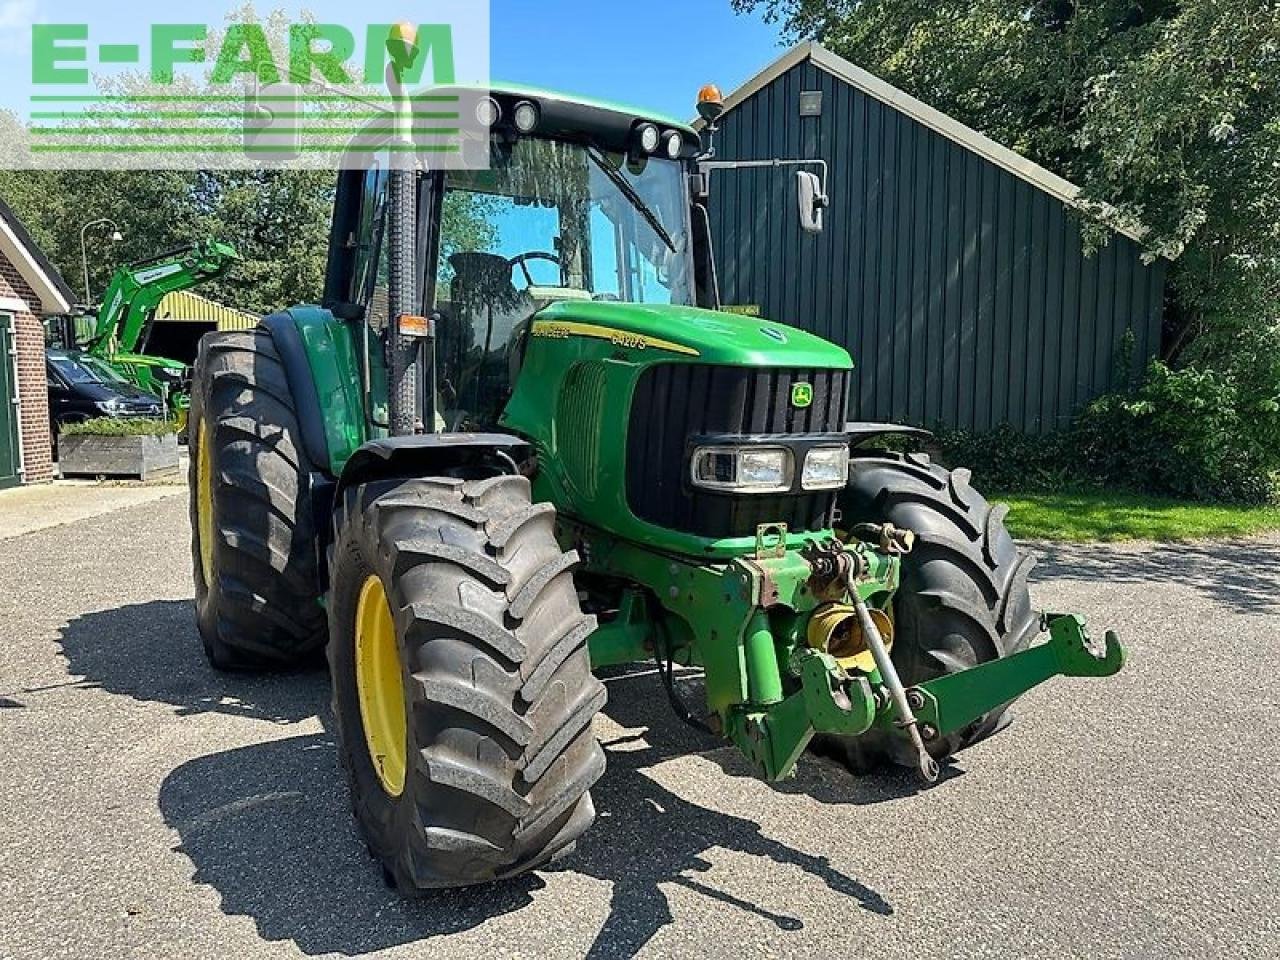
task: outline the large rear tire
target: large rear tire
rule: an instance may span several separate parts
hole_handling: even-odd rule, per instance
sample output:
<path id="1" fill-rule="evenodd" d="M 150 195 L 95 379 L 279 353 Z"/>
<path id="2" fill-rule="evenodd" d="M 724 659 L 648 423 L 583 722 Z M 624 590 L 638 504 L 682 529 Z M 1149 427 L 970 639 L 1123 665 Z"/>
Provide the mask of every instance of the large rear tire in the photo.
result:
<path id="1" fill-rule="evenodd" d="M 529 483 L 520 476 L 482 480 L 422 479 L 378 482 L 347 491 L 340 506 L 332 566 L 329 648 L 335 729 L 357 819 L 369 849 L 403 893 L 488 882 L 526 872 L 568 851 L 595 818 L 589 789 L 604 771 L 605 757 L 592 732 L 592 721 L 606 701 L 606 688 L 592 675 L 585 641 L 596 624 L 581 612 L 571 572 L 577 556 L 563 553 L 555 540 L 553 509 L 531 504 Z"/>
<path id="2" fill-rule="evenodd" d="M 209 661 L 219 669 L 240 670 L 287 667 L 320 655 L 326 635 L 318 569 L 318 540 L 310 499 L 312 465 L 304 450 L 293 400 L 283 367 L 269 332 L 261 330 L 210 334 L 203 337 L 195 368 L 189 424 L 192 547 L 198 628 Z"/>
<path id="3" fill-rule="evenodd" d="M 1031 604 L 1027 578 L 1035 559 L 1017 547 L 1004 525 L 1007 507 L 991 505 L 969 485 L 969 470 L 949 471 L 923 455 L 870 452 L 853 457 L 848 485 L 840 498 L 841 525 L 848 528 L 857 523 L 889 523 L 917 534 L 915 548 L 903 558 L 901 584 L 894 601 L 895 633 L 891 659 L 907 686 L 961 671 L 1024 649 L 1039 632 L 1040 619 Z M 904 739 L 873 730 L 858 738 L 815 736 L 814 749 L 838 759 L 855 772 L 866 772 L 888 761 L 914 767 L 914 754 Z M 930 744 L 931 754 L 941 760 L 998 732 L 1008 723 L 1007 703 L 960 731 Z"/>

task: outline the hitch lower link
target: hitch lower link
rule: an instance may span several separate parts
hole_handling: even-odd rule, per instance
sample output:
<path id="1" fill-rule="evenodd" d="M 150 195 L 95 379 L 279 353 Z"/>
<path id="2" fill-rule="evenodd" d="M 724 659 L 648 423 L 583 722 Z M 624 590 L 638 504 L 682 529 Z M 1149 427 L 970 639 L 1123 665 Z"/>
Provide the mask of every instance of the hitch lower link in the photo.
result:
<path id="1" fill-rule="evenodd" d="M 932 744 L 942 744 L 947 736 L 961 731 L 1052 677 L 1104 677 L 1116 674 L 1124 664 L 1124 653 L 1114 633 L 1109 630 L 1100 646 L 1091 639 L 1080 615 L 1045 614 L 1041 620 L 1049 635 L 1044 642 L 1015 654 L 910 687 L 904 687 L 886 651 L 875 659 L 883 684 L 873 686 L 866 676 L 849 676 L 830 655 L 814 650 L 798 650 L 792 659 L 792 672 L 801 678 L 804 710 L 812 731 L 856 737 L 872 727 L 907 735 L 915 756 L 917 773 L 925 784 L 934 784 L 940 775 L 938 762 L 928 748 Z M 868 646 L 875 653 L 877 639 L 874 620 L 860 617 Z M 776 779 L 790 772 L 789 768 L 777 771 Z"/>
<path id="2" fill-rule="evenodd" d="M 872 658 L 884 692 L 895 716 L 894 725 L 911 740 L 919 774 L 926 783 L 935 783 L 939 774 L 939 765 L 927 748 L 906 690 L 897 672 L 879 628 L 858 588 L 857 580 L 867 572 L 867 562 L 864 552 L 840 549 L 817 552 L 807 558 L 814 569 L 815 577 L 842 583 L 852 603 L 864 643 Z M 855 538 L 862 542 L 875 544 L 881 552 L 894 556 L 901 556 L 910 552 L 914 545 L 915 533 L 888 525 L 863 524 L 852 531 Z M 879 702 L 884 702 L 883 693 Z"/>

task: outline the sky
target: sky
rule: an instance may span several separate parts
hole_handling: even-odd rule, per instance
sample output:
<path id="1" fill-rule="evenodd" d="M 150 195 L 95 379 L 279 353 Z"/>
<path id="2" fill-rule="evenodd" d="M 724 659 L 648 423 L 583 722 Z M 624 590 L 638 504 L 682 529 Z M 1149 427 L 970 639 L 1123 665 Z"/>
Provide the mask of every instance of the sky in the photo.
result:
<path id="1" fill-rule="evenodd" d="M 759 16 L 737 16 L 727 0 L 490 0 L 490 74 L 496 78 L 636 104 L 681 118 L 691 118 L 697 91 L 704 83 L 716 82 L 727 94 L 782 53 L 778 25 L 765 24 Z M 90 0 L 0 0 L 0 107 L 24 110 L 30 86 L 30 23 L 35 22 L 86 22 L 94 25 L 94 38 L 117 42 L 139 40 L 149 24 L 175 21 L 219 23 L 231 2 L 189 2 L 176 7 L 172 0 L 134 0 L 125 4 Z M 310 0 L 304 3 L 258 0 L 257 10 L 307 8 L 321 21 L 350 25 L 354 10 L 369 20 L 387 8 L 403 11 L 391 16 L 428 19 L 433 0 L 371 0 L 359 5 L 346 0 Z"/>
<path id="2" fill-rule="evenodd" d="M 697 92 L 705 83 L 716 82 L 726 94 L 755 75 L 782 52 L 778 26 L 764 24 L 759 16 L 735 16 L 729 0 L 546 0 L 495 0 L 491 8 L 492 72 L 498 78 L 537 82 L 548 87 L 632 102 L 682 118 L 693 118 Z"/>

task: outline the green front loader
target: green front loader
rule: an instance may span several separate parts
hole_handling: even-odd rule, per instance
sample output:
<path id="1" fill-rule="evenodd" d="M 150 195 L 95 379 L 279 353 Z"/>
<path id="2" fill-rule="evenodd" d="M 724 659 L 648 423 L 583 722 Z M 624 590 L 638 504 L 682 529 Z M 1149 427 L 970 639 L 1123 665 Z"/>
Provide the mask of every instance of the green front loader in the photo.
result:
<path id="1" fill-rule="evenodd" d="M 197 360 L 192 409 L 192 527 L 199 630 L 210 661 L 223 670 L 283 667 L 328 653 L 338 747 L 362 833 L 389 877 L 404 891 L 482 883 L 528 871 L 567 851 L 595 818 L 589 788 L 607 772 L 591 723 L 607 699 L 595 669 L 656 660 L 655 709 L 673 708 L 736 745 L 765 779 L 783 779 L 814 746 L 862 773 L 886 762 L 909 765 L 929 784 L 946 758 L 1003 728 L 1010 701 L 1052 676 L 1105 676 L 1121 668 L 1121 650 L 1111 634 L 1095 645 L 1078 617 L 1037 613 L 1026 589 L 1030 563 L 964 472 L 880 448 L 879 439 L 912 430 L 847 421 L 853 363 L 845 350 L 790 326 L 720 312 L 706 206 L 707 151 L 694 128 L 640 110 L 509 86 L 459 98 L 489 125 L 487 170 L 435 171 L 389 162 L 339 175 L 324 303 L 276 313 L 253 332 L 209 334 Z M 678 664 L 704 672 L 706 703 L 691 704 L 672 678 Z M 823 191 L 801 176 L 802 218 L 815 228 Z"/>
<path id="2" fill-rule="evenodd" d="M 163 299 L 171 293 L 189 290 L 224 275 L 240 258 L 232 246 L 213 239 L 207 239 L 121 266 L 112 277 L 95 321 L 94 331 L 86 347 L 87 351 L 99 357 L 141 389 L 165 399 L 181 418 L 188 408 L 190 371 L 186 363 L 146 352 L 156 313 Z"/>

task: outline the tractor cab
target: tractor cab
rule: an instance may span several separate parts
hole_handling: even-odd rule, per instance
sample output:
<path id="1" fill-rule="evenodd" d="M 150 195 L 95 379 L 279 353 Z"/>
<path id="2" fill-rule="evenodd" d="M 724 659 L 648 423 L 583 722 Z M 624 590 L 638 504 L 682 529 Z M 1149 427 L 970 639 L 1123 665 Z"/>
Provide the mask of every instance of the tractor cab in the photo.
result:
<path id="1" fill-rule="evenodd" d="M 558 300 L 692 305 L 694 298 L 688 205 L 683 174 L 679 161 L 559 141 L 521 138 L 508 142 L 494 139 L 491 170 L 445 173 L 432 311 L 436 317 L 436 354 L 441 411 L 450 428 L 496 425 L 526 350 L 534 316 Z"/>
<path id="2" fill-rule="evenodd" d="M 434 418 L 436 431 L 492 429 L 498 424 L 526 352 L 535 314 L 560 301 L 694 307 L 715 305 L 709 246 L 695 231 L 688 172 L 701 147 L 698 134 L 687 125 L 617 106 L 513 87 L 493 91 L 467 105 L 488 121 L 488 141 L 468 148 L 488 151 L 487 168 L 420 173 L 418 180 L 418 260 L 425 268 L 418 309 L 431 319 L 434 338 Z M 345 174 L 339 187 L 335 260 L 342 267 L 331 274 L 327 302 L 341 313 L 365 317 L 376 331 L 386 331 L 389 319 L 390 246 L 386 234 L 389 163 L 374 161 L 367 170 Z"/>

